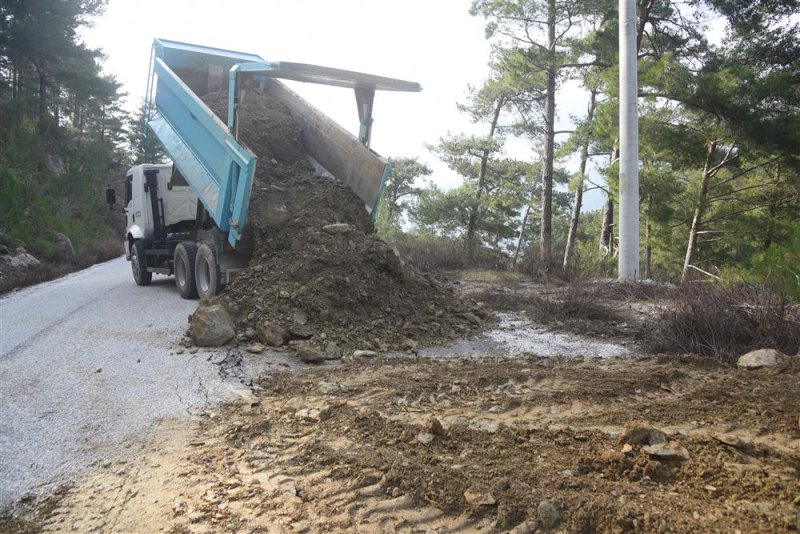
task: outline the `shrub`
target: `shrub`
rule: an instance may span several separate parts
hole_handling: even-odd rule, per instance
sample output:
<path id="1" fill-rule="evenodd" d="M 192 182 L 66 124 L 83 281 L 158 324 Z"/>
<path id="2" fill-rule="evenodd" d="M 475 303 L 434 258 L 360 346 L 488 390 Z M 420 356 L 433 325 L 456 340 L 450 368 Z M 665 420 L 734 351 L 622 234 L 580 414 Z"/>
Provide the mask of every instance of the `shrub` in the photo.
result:
<path id="1" fill-rule="evenodd" d="M 734 363 L 739 355 L 745 352 L 761 348 L 773 348 L 788 354 L 796 354 L 800 349 L 800 311 L 786 296 L 775 294 L 759 286 L 742 284 L 725 287 L 695 284 L 684 287 L 677 293 L 673 307 L 660 315 L 644 333 L 646 347 L 656 352 L 683 353 L 694 353 L 709 356 L 726 363 Z"/>

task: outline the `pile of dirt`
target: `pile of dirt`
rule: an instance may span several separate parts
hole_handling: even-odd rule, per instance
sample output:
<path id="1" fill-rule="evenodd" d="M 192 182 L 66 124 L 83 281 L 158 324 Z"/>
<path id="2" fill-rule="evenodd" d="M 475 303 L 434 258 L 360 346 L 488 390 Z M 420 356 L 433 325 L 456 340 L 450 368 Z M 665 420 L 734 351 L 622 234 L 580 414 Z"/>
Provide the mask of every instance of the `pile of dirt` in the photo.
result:
<path id="1" fill-rule="evenodd" d="M 308 160 L 302 142 L 302 132 L 286 107 L 265 94 L 250 89 L 240 107 L 239 139 L 259 157 L 249 210 L 254 255 L 248 266 L 225 291 L 235 310 L 242 339 L 257 339 L 269 345 L 306 345 L 334 357 L 348 350 L 413 350 L 417 344 L 435 344 L 467 335 L 480 329 L 488 317 L 481 307 L 456 295 L 451 287 L 403 262 L 396 251 L 378 237 L 362 200 L 335 178 L 320 176 Z M 220 117 L 225 114 L 227 97 L 223 91 L 205 96 L 204 100 Z"/>

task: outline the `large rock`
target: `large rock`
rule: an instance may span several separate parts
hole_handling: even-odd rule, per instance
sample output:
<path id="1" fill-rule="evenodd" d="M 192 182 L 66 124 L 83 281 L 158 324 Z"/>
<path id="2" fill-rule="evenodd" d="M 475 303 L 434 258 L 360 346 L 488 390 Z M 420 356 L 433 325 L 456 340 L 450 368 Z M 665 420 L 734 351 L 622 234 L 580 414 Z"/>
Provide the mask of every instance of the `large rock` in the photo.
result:
<path id="1" fill-rule="evenodd" d="M 5 263 L 12 269 L 24 269 L 41 264 L 39 260 L 30 254 L 23 248 L 20 247 L 7 255 L 3 255 L 0 258 L 0 262 Z"/>
<path id="2" fill-rule="evenodd" d="M 737 367 L 749 370 L 755 370 L 764 368 L 779 372 L 785 370 L 789 363 L 789 357 L 777 350 L 773 349 L 761 349 L 752 351 L 740 356 L 737 362 Z"/>
<path id="3" fill-rule="evenodd" d="M 231 340 L 235 335 L 234 321 L 230 313 L 226 307 L 218 303 L 206 303 L 201 301 L 201 303 L 197 309 L 192 315 L 190 325 L 189 333 L 195 345 L 202 346 L 220 346 Z"/>

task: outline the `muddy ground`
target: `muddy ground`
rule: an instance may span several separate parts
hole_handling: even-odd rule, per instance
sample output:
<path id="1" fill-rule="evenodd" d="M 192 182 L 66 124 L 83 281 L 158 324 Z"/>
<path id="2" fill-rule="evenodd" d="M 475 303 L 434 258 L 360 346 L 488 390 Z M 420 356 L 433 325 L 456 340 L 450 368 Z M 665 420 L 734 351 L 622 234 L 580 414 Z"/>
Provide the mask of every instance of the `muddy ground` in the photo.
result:
<path id="1" fill-rule="evenodd" d="M 626 357 L 588 358 L 571 355 L 544 358 L 536 355 L 430 358 L 401 355 L 269 373 L 256 383 L 253 395 L 204 414 L 197 420 L 167 421 L 141 441 L 138 452 L 92 472 L 45 502 L 28 504 L 33 513 L 6 531 L 121 532 L 507 532 L 791 532 L 800 528 L 800 372 L 797 356 L 785 372 L 736 370 L 703 357 L 643 354 L 634 344 Z M 633 329 L 660 304 L 642 298 L 638 303 L 619 301 L 613 319 L 597 322 L 597 337 Z M 483 282 L 462 283 L 473 295 L 485 289 Z"/>

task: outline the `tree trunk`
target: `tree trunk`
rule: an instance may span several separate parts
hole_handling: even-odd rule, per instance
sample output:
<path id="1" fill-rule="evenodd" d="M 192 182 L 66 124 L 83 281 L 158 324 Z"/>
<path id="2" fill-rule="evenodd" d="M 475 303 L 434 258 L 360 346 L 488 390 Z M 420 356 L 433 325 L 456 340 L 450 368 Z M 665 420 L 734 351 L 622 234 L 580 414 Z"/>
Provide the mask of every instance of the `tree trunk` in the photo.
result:
<path id="1" fill-rule="evenodd" d="M 47 81 L 45 72 L 37 66 L 36 69 L 37 71 L 39 88 L 38 95 L 38 120 L 40 127 L 42 127 L 44 119 L 47 113 Z"/>
<path id="2" fill-rule="evenodd" d="M 526 229 L 527 223 L 531 208 L 531 204 L 533 201 L 533 197 L 527 206 L 522 220 L 519 234 L 517 244 L 513 258 L 513 267 L 516 268 L 521 250 L 524 238 L 524 234 Z"/>
<path id="3" fill-rule="evenodd" d="M 614 212 L 614 206 L 610 183 L 609 182 L 604 205 L 602 226 L 601 227 L 600 245 L 599 247 L 601 252 L 605 252 L 608 257 L 613 256 L 614 250 L 613 230 Z M 615 145 L 610 154 L 609 168 L 619 158 L 619 148 Z"/>
<path id="4" fill-rule="evenodd" d="M 645 237 L 646 244 L 645 253 L 645 269 L 644 278 L 647 280 L 651 279 L 651 259 L 652 255 L 651 240 L 651 219 L 652 199 L 652 195 L 648 193 L 646 206 Z"/>
<path id="5" fill-rule="evenodd" d="M 688 273 L 696 246 L 698 233 L 701 225 L 701 220 L 705 210 L 708 190 L 709 180 L 712 174 L 711 167 L 711 161 L 717 146 L 718 140 L 713 140 L 709 144 L 705 163 L 701 179 L 701 184 L 696 207 L 689 235 L 686 254 L 681 277 L 681 284 L 688 282 Z"/>
<path id="6" fill-rule="evenodd" d="M 488 149 L 483 151 L 481 158 L 478 180 L 475 195 L 475 203 L 470 213 L 467 230 L 467 233 L 464 245 L 468 258 L 472 259 L 475 247 L 475 236 L 479 220 L 480 208 L 480 202 L 485 184 L 488 165 L 488 161 L 490 153 Z M 503 99 L 499 99 L 496 103 L 488 137 L 488 139 L 493 139 L 497 128 L 501 111 L 505 103 Z"/>
<path id="7" fill-rule="evenodd" d="M 545 126 L 544 139 L 545 139 L 541 205 L 540 264 L 544 272 L 549 272 L 551 260 L 552 214 L 552 201 L 554 154 L 556 77 L 557 71 L 554 63 L 555 59 L 556 29 L 556 9 L 555 0 L 548 0 L 548 48 L 550 59 L 546 75 L 547 75 L 545 111 Z"/>
<path id="8" fill-rule="evenodd" d="M 597 90 L 593 87 L 590 92 L 590 99 L 587 116 L 587 120 L 589 127 L 586 136 L 581 146 L 580 164 L 579 173 L 579 180 L 576 186 L 571 219 L 569 231 L 562 266 L 563 273 L 566 274 L 574 247 L 576 239 L 582 203 L 583 188 L 586 172 L 586 168 L 588 157 L 588 151 L 592 133 L 592 124 L 596 100 Z"/>

